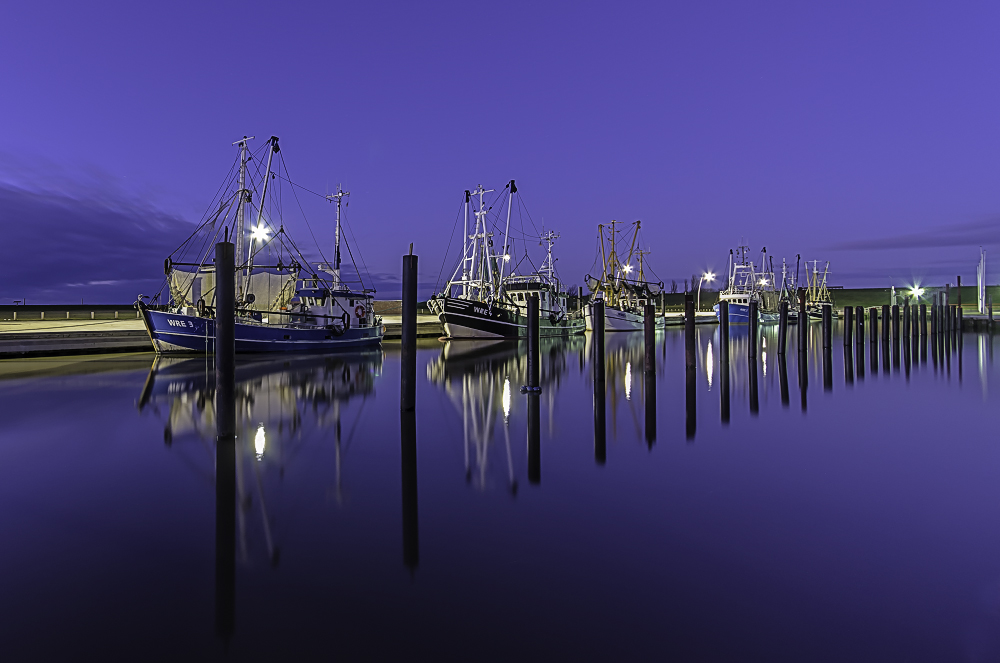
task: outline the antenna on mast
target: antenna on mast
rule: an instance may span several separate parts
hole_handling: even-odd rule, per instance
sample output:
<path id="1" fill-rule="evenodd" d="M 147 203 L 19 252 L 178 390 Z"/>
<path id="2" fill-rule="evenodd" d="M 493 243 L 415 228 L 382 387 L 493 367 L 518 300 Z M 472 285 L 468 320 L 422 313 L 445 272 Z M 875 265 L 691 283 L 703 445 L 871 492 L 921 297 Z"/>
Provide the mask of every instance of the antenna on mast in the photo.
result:
<path id="1" fill-rule="evenodd" d="M 342 203 L 346 207 L 347 203 L 342 200 L 349 196 L 350 192 L 343 191 L 342 185 L 338 183 L 337 192 L 326 196 L 331 202 L 336 201 L 337 208 L 335 232 L 334 263 L 331 269 L 334 277 L 333 288 L 340 289 L 341 285 L 340 271 L 341 263 L 340 245 L 341 233 L 341 213 Z"/>

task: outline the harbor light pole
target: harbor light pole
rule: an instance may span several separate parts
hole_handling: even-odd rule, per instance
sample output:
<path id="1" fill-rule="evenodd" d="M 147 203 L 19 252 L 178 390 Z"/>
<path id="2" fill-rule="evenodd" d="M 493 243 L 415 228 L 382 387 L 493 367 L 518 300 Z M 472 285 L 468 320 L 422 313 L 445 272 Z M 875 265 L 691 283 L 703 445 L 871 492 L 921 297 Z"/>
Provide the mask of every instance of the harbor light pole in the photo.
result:
<path id="1" fill-rule="evenodd" d="M 707 281 L 711 282 L 715 279 L 715 274 L 710 272 L 706 272 L 700 277 L 699 282 L 697 297 L 697 310 L 700 311 L 700 294 L 703 282 L 707 280 Z"/>

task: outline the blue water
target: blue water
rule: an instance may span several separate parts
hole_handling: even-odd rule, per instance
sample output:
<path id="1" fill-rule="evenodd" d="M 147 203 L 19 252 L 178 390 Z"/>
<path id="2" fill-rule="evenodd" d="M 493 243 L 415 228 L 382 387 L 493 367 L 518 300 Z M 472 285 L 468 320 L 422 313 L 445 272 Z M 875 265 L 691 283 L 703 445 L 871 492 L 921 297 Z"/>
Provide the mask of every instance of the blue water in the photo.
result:
<path id="1" fill-rule="evenodd" d="M 774 328 L 764 328 L 758 343 L 756 412 L 752 412 L 746 328 L 732 329 L 729 421 L 723 423 L 718 329 L 699 328 L 691 394 L 688 389 L 682 332 L 670 329 L 657 337 L 655 433 L 648 427 L 641 334 L 608 334 L 604 442 L 600 443 L 589 337 L 543 346 L 537 465 L 530 457 L 524 346 L 422 343 L 417 359 L 416 468 L 402 462 L 398 346 L 350 357 L 241 360 L 238 377 L 239 438 L 234 482 L 238 507 L 231 522 L 216 517 L 216 454 L 212 372 L 203 359 L 155 362 L 151 354 L 0 361 L 0 636 L 5 660 L 593 660 L 984 661 L 1000 659 L 1000 440 L 995 432 L 1000 380 L 989 335 L 965 333 L 961 347 L 916 362 L 901 352 L 899 367 L 872 364 L 865 344 L 864 376 L 846 374 L 842 338 L 836 335 L 825 381 L 818 325 L 811 325 L 804 397 L 793 326 L 786 363 L 788 402 L 783 402 Z M 227 527 L 236 549 L 224 553 Z"/>

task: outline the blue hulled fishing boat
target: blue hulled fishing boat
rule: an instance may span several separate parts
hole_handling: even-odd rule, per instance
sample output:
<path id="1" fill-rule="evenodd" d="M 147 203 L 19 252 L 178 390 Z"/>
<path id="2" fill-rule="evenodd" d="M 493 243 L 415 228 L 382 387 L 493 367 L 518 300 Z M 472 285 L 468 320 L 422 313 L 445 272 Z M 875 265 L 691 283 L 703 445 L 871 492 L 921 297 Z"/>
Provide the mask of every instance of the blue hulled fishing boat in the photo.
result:
<path id="1" fill-rule="evenodd" d="M 165 280 L 163 288 L 150 302 L 141 294 L 136 303 L 157 353 L 214 353 L 216 301 L 215 294 L 216 275 L 212 257 L 216 242 L 233 238 L 236 260 L 236 353 L 323 352 L 379 346 L 385 332 L 381 318 L 373 312 L 374 289 L 365 288 L 359 269 L 357 281 L 349 284 L 341 277 L 341 215 L 348 192 L 341 191 L 324 197 L 337 207 L 333 261 L 310 264 L 285 230 L 283 216 L 271 190 L 286 184 L 297 203 L 297 188 L 309 191 L 291 182 L 278 146 L 278 138 L 273 136 L 255 153 L 250 153 L 247 136 L 233 144 L 239 147 L 238 168 L 234 165 L 208 215 L 190 237 L 164 261 Z M 256 181 L 247 163 L 267 157 L 263 177 Z M 159 304 L 159 298 L 167 291 L 167 303 Z"/>
<path id="2" fill-rule="evenodd" d="M 750 319 L 750 304 L 752 300 L 760 303 L 759 280 L 753 264 L 748 258 L 749 247 L 741 245 L 734 251 L 730 250 L 727 287 L 719 295 L 719 301 L 729 302 L 729 324 L 747 324 Z M 720 308 L 718 303 L 712 307 L 718 318 L 720 315 Z"/>

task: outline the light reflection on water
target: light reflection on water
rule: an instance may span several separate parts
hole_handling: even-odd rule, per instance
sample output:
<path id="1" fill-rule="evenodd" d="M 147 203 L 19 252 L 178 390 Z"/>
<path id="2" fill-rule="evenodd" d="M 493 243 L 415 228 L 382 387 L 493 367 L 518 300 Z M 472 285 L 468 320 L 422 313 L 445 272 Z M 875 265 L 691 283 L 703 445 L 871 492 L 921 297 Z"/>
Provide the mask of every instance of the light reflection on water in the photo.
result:
<path id="1" fill-rule="evenodd" d="M 77 658 L 91 651 L 149 654 L 147 642 L 161 642 L 154 658 L 250 657 L 269 652 L 329 653 L 329 639 L 314 624 L 338 624 L 338 653 L 345 658 L 412 658 L 454 648 L 464 658 L 522 659 L 692 657 L 778 660 L 907 658 L 917 660 L 1000 657 L 1000 510 L 1000 447 L 992 434 L 993 337 L 966 333 L 961 346 L 918 346 L 893 365 L 882 346 L 845 350 L 839 337 L 825 362 L 818 325 L 809 325 L 810 346 L 801 354 L 791 326 L 786 356 L 777 355 L 776 327 L 761 327 L 756 370 L 749 373 L 747 329 L 733 326 L 728 366 L 720 364 L 718 328 L 698 326 L 697 381 L 685 382 L 683 333 L 670 329 L 657 335 L 655 408 L 648 407 L 641 333 L 607 335 L 605 389 L 595 394 L 591 336 L 541 343 L 541 396 L 519 394 L 528 377 L 523 345 L 498 342 L 422 343 L 415 434 L 400 423 L 398 346 L 354 356 L 240 359 L 237 377 L 238 436 L 235 462 L 234 587 L 229 603 L 218 560 L 214 375 L 204 359 L 154 361 L 143 356 L 0 362 L 0 385 L 8 412 L 0 431 L 0 534 L 4 534 L 0 636 L 17 658 Z M 594 407 L 607 412 L 607 449 L 595 456 L 600 426 Z M 68 638 L 45 638 L 54 609 L 69 632 Z M 232 611 L 230 630 L 216 628 L 220 608 Z M 978 373 L 971 388 L 960 381 L 966 363 Z M 408 434 L 416 444 L 416 463 L 406 461 Z M 510 640 L 528 622 L 548 625 Z M 108 622 L 117 625 L 113 643 L 103 637 Z M 650 620 L 670 631 L 666 641 Z"/>

